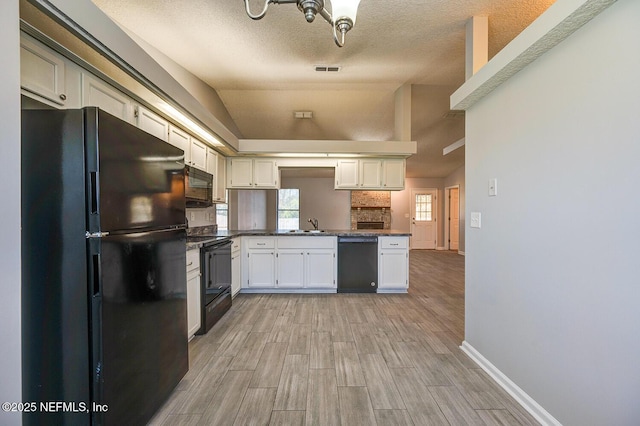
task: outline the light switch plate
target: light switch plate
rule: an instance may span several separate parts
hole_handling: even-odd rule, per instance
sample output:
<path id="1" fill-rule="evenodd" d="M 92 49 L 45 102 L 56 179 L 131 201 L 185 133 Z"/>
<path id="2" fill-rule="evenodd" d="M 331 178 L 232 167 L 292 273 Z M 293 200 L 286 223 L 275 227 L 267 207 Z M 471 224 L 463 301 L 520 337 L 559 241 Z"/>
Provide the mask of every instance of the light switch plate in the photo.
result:
<path id="1" fill-rule="evenodd" d="M 496 196 L 497 194 L 497 179 L 495 178 L 491 179 L 489 179 L 489 186 L 488 184 L 489 192 L 489 196 Z"/>
<path id="2" fill-rule="evenodd" d="M 471 212 L 470 215 L 470 227 L 473 228 L 481 228 L 481 213 L 479 212 Z"/>

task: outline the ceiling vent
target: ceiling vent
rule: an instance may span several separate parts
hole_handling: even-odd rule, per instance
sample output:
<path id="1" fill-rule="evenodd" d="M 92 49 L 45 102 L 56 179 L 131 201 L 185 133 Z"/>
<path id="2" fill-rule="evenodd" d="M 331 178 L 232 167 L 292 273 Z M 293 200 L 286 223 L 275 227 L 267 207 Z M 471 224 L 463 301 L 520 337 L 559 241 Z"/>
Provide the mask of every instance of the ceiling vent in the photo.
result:
<path id="1" fill-rule="evenodd" d="M 294 118 L 301 119 L 310 119 L 314 116 L 313 115 L 311 111 L 295 111 L 294 114 Z"/>
<path id="2" fill-rule="evenodd" d="M 338 66 L 316 65 L 315 67 L 315 71 L 318 72 L 322 72 L 335 73 L 340 71 L 342 67 Z"/>

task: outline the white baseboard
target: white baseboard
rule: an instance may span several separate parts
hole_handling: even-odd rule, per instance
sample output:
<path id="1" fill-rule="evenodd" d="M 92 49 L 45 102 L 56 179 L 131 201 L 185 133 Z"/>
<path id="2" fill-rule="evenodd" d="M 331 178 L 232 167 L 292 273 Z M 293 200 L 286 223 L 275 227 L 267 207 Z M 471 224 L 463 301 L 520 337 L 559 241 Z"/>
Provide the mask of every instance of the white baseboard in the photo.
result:
<path id="1" fill-rule="evenodd" d="M 489 361 L 467 342 L 463 341 L 460 349 L 464 352 L 504 389 L 510 395 L 526 410 L 539 422 L 543 425 L 561 426 L 561 423 L 557 420 L 532 398 Z"/>
<path id="2" fill-rule="evenodd" d="M 436 250 L 443 251 L 448 249 L 445 247 L 436 247 Z"/>
<path id="3" fill-rule="evenodd" d="M 463 255 L 464 257 L 465 253 L 466 252 L 459 250 L 458 250 L 458 254 L 461 255 Z"/>

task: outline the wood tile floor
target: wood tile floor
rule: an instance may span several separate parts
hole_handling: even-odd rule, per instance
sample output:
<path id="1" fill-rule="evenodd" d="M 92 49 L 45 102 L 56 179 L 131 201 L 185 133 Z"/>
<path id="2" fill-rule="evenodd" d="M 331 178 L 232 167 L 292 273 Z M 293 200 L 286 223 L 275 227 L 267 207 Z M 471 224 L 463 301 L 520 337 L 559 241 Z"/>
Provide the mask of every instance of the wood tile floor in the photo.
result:
<path id="1" fill-rule="evenodd" d="M 297 294 L 239 295 L 234 299 L 233 307 L 207 335 L 194 338 L 190 343 L 190 369 L 167 402 L 151 421 L 152 425 L 437 425 L 536 425 L 536 421 L 459 350 L 464 335 L 464 257 L 451 252 L 410 251 L 410 289 L 408 294 L 397 295 L 331 294 L 301 295 Z"/>

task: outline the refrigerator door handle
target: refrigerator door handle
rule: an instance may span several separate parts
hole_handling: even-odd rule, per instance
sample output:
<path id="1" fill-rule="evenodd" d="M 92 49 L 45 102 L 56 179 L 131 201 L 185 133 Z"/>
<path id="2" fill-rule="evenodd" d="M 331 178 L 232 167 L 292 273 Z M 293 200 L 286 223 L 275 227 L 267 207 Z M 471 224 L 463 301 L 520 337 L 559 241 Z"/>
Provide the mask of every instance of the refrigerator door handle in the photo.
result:
<path id="1" fill-rule="evenodd" d="M 98 238 L 105 237 L 109 235 L 109 232 L 96 232 L 90 233 L 92 232 L 87 231 L 85 235 L 85 236 L 87 239 L 94 238 Z"/>

